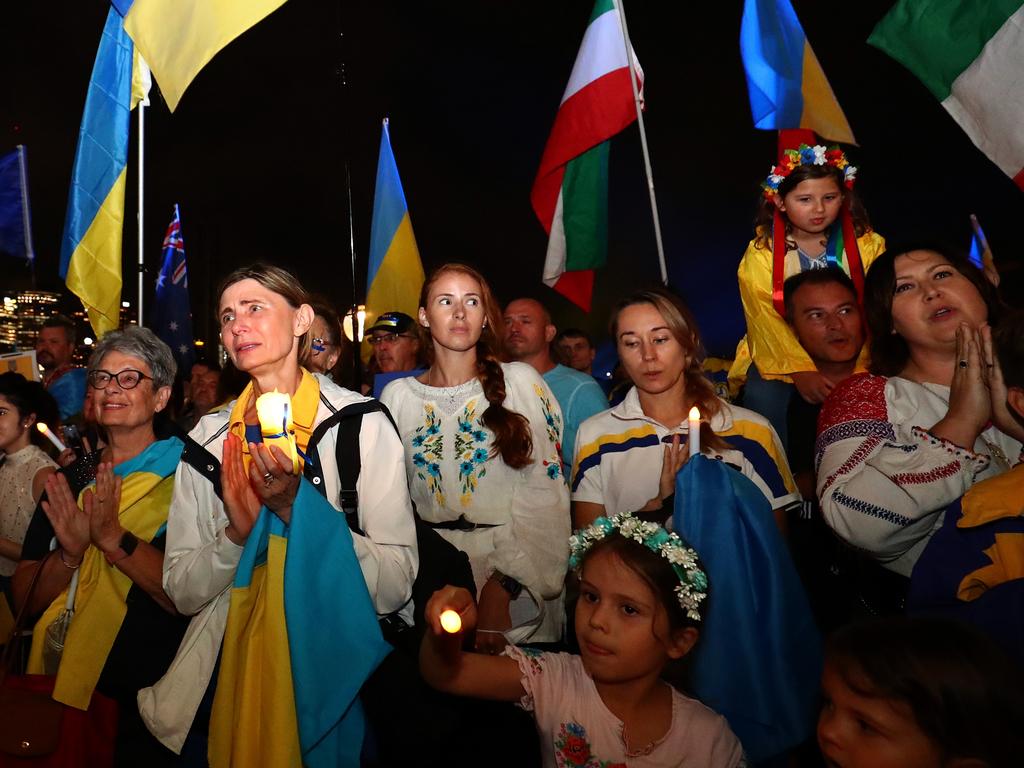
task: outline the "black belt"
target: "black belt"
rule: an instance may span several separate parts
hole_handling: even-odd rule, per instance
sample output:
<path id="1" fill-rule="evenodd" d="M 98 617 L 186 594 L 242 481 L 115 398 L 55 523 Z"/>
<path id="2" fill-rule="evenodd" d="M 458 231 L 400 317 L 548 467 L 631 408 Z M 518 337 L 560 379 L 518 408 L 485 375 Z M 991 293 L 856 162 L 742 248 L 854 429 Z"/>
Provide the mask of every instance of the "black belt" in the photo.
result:
<path id="1" fill-rule="evenodd" d="M 438 522 L 422 521 L 429 527 L 435 529 L 448 530 L 469 531 L 497 527 L 499 524 L 474 523 L 466 519 L 464 515 L 460 515 L 456 520 Z"/>

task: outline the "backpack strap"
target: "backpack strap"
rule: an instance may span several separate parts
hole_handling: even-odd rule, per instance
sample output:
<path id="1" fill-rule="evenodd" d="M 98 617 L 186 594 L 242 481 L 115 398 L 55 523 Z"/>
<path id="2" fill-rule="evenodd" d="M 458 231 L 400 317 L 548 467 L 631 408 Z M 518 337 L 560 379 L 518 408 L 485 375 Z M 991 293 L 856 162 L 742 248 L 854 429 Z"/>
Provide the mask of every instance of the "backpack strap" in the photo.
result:
<path id="1" fill-rule="evenodd" d="M 229 428 L 227 423 L 202 445 L 188 435 L 180 436 L 184 444 L 181 461 L 189 465 L 205 478 L 212 483 L 217 497 L 223 501 L 223 493 L 221 479 L 221 462 L 205 447 Z"/>
<path id="2" fill-rule="evenodd" d="M 315 450 L 326 433 L 337 424 L 338 430 L 336 445 L 336 459 L 340 483 L 340 503 L 350 529 L 360 535 L 364 534 L 358 523 L 358 497 L 357 484 L 361 469 L 361 461 L 359 437 L 363 415 L 381 411 L 395 427 L 393 419 L 384 405 L 377 400 L 373 399 L 347 405 L 338 411 L 328 404 L 334 412 L 316 427 L 309 441 L 307 449 L 308 457 L 305 466 L 304 473 L 317 490 L 326 497 L 320 453 Z"/>

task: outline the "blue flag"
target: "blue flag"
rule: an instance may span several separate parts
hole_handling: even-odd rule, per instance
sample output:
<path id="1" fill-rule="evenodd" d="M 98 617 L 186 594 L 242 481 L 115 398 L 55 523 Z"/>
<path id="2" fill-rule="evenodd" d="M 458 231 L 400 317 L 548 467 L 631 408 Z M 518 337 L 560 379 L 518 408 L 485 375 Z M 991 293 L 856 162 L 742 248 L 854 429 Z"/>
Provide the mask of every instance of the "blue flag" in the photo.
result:
<path id="1" fill-rule="evenodd" d="M 171 348 L 181 374 L 187 378 L 195 359 L 189 297 L 186 261 L 178 206 L 177 203 L 163 243 L 164 260 L 157 280 L 155 302 L 151 315 L 150 324 L 154 332 Z"/>
<path id="2" fill-rule="evenodd" d="M 752 481 L 723 462 L 696 455 L 677 475 L 673 528 L 700 553 L 710 583 L 709 606 L 692 662 L 692 693 L 728 720 L 753 765 L 782 754 L 814 735 L 822 661 L 821 640 L 789 552 L 777 528 L 770 503 Z"/>
<path id="3" fill-rule="evenodd" d="M 13 256 L 26 259 L 31 262 L 34 258 L 32 242 L 25 150 L 20 144 L 15 151 L 0 157 L 0 251 Z"/>

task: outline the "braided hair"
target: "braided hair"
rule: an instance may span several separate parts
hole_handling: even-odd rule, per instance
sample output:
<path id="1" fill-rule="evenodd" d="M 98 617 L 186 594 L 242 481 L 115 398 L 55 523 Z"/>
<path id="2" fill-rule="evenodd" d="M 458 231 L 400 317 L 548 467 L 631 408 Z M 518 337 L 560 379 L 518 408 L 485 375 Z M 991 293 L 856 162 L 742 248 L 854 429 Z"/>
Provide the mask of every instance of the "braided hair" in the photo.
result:
<path id="1" fill-rule="evenodd" d="M 532 440 L 529 422 L 524 416 L 504 407 L 506 395 L 506 382 L 496 351 L 502 348 L 504 325 L 499 306 L 487 282 L 477 270 L 462 263 L 447 263 L 435 269 L 423 284 L 418 307 L 426 309 L 431 288 L 445 274 L 453 273 L 465 275 L 478 283 L 485 320 L 485 324 L 476 345 L 476 372 L 489 405 L 481 417 L 482 424 L 495 434 L 491 455 L 499 455 L 505 464 L 515 469 L 522 469 L 531 462 Z M 429 353 L 432 358 L 433 352 L 430 348 Z"/>

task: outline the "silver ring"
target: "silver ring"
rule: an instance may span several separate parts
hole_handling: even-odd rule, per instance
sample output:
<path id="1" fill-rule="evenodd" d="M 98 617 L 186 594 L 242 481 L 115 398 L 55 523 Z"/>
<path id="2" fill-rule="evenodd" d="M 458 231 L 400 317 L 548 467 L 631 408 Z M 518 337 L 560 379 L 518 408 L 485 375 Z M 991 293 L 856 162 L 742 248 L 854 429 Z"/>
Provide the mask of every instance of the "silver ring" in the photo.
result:
<path id="1" fill-rule="evenodd" d="M 968 362 L 965 360 L 960 360 L 958 364 L 958 365 L 961 369 L 965 369 L 968 368 Z"/>
<path id="2" fill-rule="evenodd" d="M 267 471 L 263 476 L 263 479 L 265 487 L 270 487 L 273 483 L 275 479 L 271 472 Z"/>

